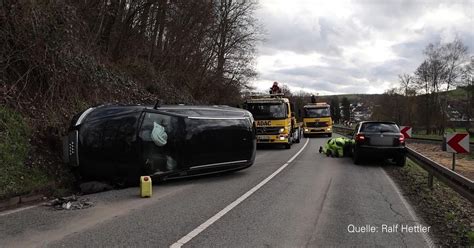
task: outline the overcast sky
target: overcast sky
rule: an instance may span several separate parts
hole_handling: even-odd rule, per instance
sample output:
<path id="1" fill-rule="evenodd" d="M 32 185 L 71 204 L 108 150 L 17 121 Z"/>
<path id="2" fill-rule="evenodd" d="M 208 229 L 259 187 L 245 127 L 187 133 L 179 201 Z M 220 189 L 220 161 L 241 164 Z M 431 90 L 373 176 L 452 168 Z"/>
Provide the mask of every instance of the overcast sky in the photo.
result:
<path id="1" fill-rule="evenodd" d="M 459 0 L 444 1 L 430 0 L 419 1 L 383 0 L 353 1 L 333 0 L 260 0 L 257 17 L 265 32 L 265 41 L 258 46 L 257 69 L 259 76 L 253 83 L 258 90 L 267 90 L 274 80 L 288 85 L 292 91 L 302 90 L 323 95 L 353 93 L 381 93 L 397 84 L 397 75 L 403 73 L 412 73 L 423 60 L 423 49 L 431 42 L 449 42 L 458 36 L 469 48 L 469 52 L 474 53 L 474 0 L 463 1 Z"/>

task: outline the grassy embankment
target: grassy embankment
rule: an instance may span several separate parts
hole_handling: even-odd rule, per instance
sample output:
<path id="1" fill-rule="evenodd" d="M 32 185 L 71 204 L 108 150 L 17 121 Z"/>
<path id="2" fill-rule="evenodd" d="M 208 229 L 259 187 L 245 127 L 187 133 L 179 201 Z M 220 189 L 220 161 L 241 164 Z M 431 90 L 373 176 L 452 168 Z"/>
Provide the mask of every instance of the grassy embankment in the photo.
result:
<path id="1" fill-rule="evenodd" d="M 434 178 L 434 190 L 430 190 L 428 186 L 428 173 L 414 162 L 407 160 L 407 165 L 402 168 L 390 167 L 387 168 L 388 172 L 397 181 L 399 186 L 412 205 L 427 225 L 432 226 L 433 235 L 436 239 L 437 245 L 450 247 L 453 246 L 474 246 L 474 210 L 474 204 L 465 199 L 443 183 Z"/>
<path id="2" fill-rule="evenodd" d="M 25 162 L 29 159 L 30 147 L 29 137 L 31 132 L 24 120 L 20 115 L 9 109 L 0 105 L 0 193 L 0 200 L 10 197 L 22 194 L 27 194 L 42 189 L 51 181 L 47 174 L 42 170 L 33 166 L 27 166 Z"/>

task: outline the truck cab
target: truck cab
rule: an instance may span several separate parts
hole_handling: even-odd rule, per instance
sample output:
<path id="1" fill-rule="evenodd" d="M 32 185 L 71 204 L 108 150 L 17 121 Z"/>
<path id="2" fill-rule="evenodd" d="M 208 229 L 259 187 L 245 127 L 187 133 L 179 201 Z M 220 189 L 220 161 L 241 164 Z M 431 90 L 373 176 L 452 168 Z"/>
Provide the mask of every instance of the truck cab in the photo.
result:
<path id="1" fill-rule="evenodd" d="M 319 134 L 326 135 L 331 138 L 332 134 L 332 128 L 333 122 L 331 116 L 330 109 L 330 105 L 326 103 L 323 102 L 319 103 L 314 103 L 308 104 L 303 107 L 304 112 L 303 115 L 303 133 L 304 137 Z"/>
<path id="2" fill-rule="evenodd" d="M 268 95 L 262 95 L 254 96 L 244 102 L 244 108 L 252 113 L 254 119 L 256 124 L 257 142 L 259 144 L 281 144 L 285 145 L 285 148 L 289 149 L 293 143 L 299 143 L 300 139 L 300 129 L 295 120 L 295 116 L 292 110 L 292 106 L 288 98 L 283 97 L 283 94 L 272 94 Z"/>

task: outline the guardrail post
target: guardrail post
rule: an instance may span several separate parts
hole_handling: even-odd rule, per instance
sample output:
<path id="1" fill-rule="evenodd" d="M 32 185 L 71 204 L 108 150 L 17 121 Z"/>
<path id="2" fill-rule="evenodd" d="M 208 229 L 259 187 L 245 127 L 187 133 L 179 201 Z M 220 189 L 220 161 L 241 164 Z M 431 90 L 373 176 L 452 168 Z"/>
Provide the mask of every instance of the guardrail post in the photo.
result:
<path id="1" fill-rule="evenodd" d="M 452 165 L 452 169 L 454 172 L 455 168 L 455 156 L 456 158 L 455 154 L 457 154 L 453 152 Z"/>
<path id="2" fill-rule="evenodd" d="M 428 173 L 428 186 L 432 191 L 433 189 L 433 175 L 432 173 Z"/>

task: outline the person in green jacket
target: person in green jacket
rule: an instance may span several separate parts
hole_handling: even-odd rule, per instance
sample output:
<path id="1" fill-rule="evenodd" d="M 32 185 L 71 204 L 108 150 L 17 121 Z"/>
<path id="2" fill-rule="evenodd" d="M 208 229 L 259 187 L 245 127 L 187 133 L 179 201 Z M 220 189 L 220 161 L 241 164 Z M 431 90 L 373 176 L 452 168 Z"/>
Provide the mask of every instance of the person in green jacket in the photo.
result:
<path id="1" fill-rule="evenodd" d="M 319 148 L 319 153 L 323 153 L 327 155 L 328 156 L 335 157 L 339 157 L 350 156 L 351 154 L 352 145 L 354 144 L 354 140 L 346 138 L 340 137 L 336 137 L 338 138 L 332 138 L 328 140 L 326 144 L 322 147 Z"/>

